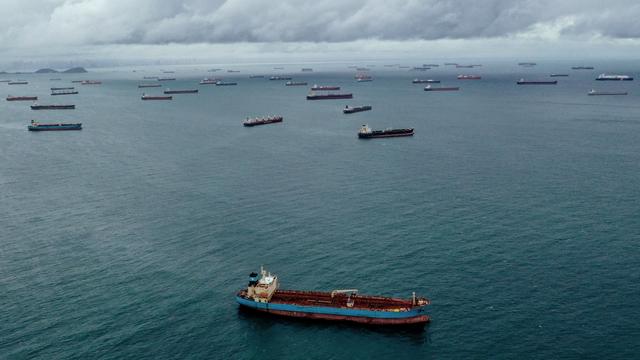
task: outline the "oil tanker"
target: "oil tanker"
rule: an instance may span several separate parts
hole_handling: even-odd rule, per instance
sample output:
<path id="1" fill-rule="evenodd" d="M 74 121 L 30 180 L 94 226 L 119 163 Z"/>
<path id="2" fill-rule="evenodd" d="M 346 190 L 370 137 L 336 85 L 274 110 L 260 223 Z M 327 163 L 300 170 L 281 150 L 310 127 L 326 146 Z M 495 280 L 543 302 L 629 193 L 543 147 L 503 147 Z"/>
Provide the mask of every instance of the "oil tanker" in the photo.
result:
<path id="1" fill-rule="evenodd" d="M 350 114 L 358 112 L 368 111 L 372 110 L 372 106 L 368 105 L 361 106 L 349 107 L 348 105 L 343 109 L 343 113 L 346 114 Z"/>
<path id="2" fill-rule="evenodd" d="M 168 89 L 164 91 L 164 94 L 185 94 L 194 93 L 198 93 L 198 89 L 192 89 L 176 90 L 172 90 Z"/>
<path id="3" fill-rule="evenodd" d="M 75 130 L 82 130 L 82 123 L 45 123 L 41 124 L 32 120 L 30 125 L 28 125 L 28 131 L 54 131 Z"/>
<path id="4" fill-rule="evenodd" d="M 75 109 L 75 105 L 41 105 L 33 104 L 35 105 L 31 105 L 31 109 L 34 110 L 60 110 Z"/>
<path id="5" fill-rule="evenodd" d="M 38 100 L 38 97 L 36 96 L 13 96 L 9 95 L 6 99 L 8 101 L 33 101 Z"/>
<path id="6" fill-rule="evenodd" d="M 397 137 L 414 136 L 414 129 L 412 128 L 387 129 L 383 130 L 373 130 L 367 125 L 362 125 L 362 126 L 358 133 L 358 137 L 362 139 L 378 138 Z"/>
<path id="7" fill-rule="evenodd" d="M 338 93 L 320 94 L 316 94 L 312 92 L 307 95 L 306 99 L 309 100 L 321 100 L 342 99 L 349 99 L 353 98 L 353 94 L 351 93 Z"/>
<path id="8" fill-rule="evenodd" d="M 517 85 L 555 85 L 558 83 L 557 80 L 548 81 L 542 80 L 534 81 L 536 80 L 529 80 L 521 79 L 516 82 Z"/>
<path id="9" fill-rule="evenodd" d="M 430 302 L 427 298 L 417 297 L 414 292 L 410 299 L 405 299 L 377 296 L 360 295 L 357 289 L 334 290 L 330 292 L 290 290 L 279 289 L 279 280 L 277 276 L 261 269 L 260 275 L 254 272 L 249 275 L 249 282 L 247 288 L 236 293 L 236 300 L 241 307 L 272 314 L 291 317 L 313 319 L 339 321 L 375 325 L 419 325 L 424 326 L 431 318 L 425 313 L 425 308 Z"/>
<path id="10" fill-rule="evenodd" d="M 147 95 L 143 93 L 142 97 L 141 95 L 141 100 L 171 100 L 174 98 L 171 96 L 159 96 Z"/>

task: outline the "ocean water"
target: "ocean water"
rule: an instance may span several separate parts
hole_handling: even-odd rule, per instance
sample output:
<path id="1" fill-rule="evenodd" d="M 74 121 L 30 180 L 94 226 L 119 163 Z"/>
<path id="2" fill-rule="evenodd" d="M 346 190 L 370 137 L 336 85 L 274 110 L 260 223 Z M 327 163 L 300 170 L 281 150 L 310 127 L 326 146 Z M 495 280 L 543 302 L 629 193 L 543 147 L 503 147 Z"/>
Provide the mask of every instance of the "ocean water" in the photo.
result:
<path id="1" fill-rule="evenodd" d="M 543 63 L 531 69 L 517 67 L 515 61 L 468 69 L 438 68 L 423 72 L 371 66 L 372 83 L 355 83 L 353 70 L 343 65 L 312 65 L 314 73 L 300 73 L 301 64 L 276 71 L 267 65 L 235 66 L 241 73 L 206 73 L 206 67 L 176 67 L 171 88 L 200 88 L 198 95 L 175 95 L 172 102 L 139 101 L 142 90 L 153 95 L 162 89 L 137 89 L 143 76 L 162 75 L 157 68 L 99 70 L 83 75 L 6 75 L 31 81 L 24 87 L 0 83 L 0 96 L 38 94 L 42 103 L 75 103 L 76 111 L 30 111 L 27 102 L 0 102 L 0 359 L 463 359 L 636 358 L 640 352 L 640 91 L 638 81 L 602 83 L 592 80 L 601 72 L 622 72 L 639 77 L 640 69 L 634 63 L 594 62 L 595 71 L 570 71 L 570 63 Z M 357 287 L 362 293 L 410 297 L 412 290 L 433 300 L 428 312 L 434 320 L 422 330 L 378 328 L 260 316 L 239 310 L 232 296 L 262 264 L 279 276 L 283 288 L 328 290 Z M 289 74 L 310 84 L 339 85 L 354 94 L 354 100 L 306 101 L 307 87 L 285 87 L 283 82 L 247 78 L 251 74 Z M 409 138 L 357 140 L 357 129 L 365 123 L 374 128 L 414 127 L 416 134 Z M 30 133 L 25 128 L 30 120 L 83 122 L 83 131 Z M 102 79 L 102 86 L 78 86 L 80 95 L 49 97 L 49 86 L 68 86 L 73 79 Z M 450 93 L 428 93 L 410 82 L 415 77 L 439 79 L 463 90 Z M 249 115 L 283 115 L 285 123 L 245 129 L 240 122 Z M 556 86 L 515 86 L 518 78 L 541 79 L 553 72 L 568 72 Z M 197 86 L 197 81 L 207 75 L 238 81 L 238 86 Z M 629 96 L 590 97 L 585 94 L 591 89 L 628 89 Z M 343 116 L 340 109 L 346 105 L 373 105 L 373 111 Z M 457 73 L 482 74 L 482 81 L 455 81 Z"/>

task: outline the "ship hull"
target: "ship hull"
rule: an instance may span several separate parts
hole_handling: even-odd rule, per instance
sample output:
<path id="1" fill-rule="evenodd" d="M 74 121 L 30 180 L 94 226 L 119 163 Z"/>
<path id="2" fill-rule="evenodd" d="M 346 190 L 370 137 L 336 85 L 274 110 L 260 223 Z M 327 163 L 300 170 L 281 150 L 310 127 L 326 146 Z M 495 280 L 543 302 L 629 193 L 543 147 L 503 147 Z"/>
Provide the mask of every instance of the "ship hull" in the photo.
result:
<path id="1" fill-rule="evenodd" d="M 379 134 L 358 134 L 358 137 L 362 139 L 382 138 L 401 137 L 413 136 L 414 135 L 413 131 L 408 133 L 399 133 Z"/>
<path id="2" fill-rule="evenodd" d="M 344 95 L 309 95 L 307 96 L 307 100 L 325 100 L 344 99 L 352 99 L 354 95 L 350 94 L 346 94 Z"/>
<path id="3" fill-rule="evenodd" d="M 297 318 L 303 318 L 321 320 L 339 321 L 375 325 L 423 325 L 430 321 L 429 316 L 423 313 L 421 308 L 403 312 L 378 311 L 370 310 L 328 307 L 322 306 L 307 306 L 284 303 L 261 303 L 246 299 L 240 296 L 236 296 L 236 300 L 240 306 L 253 310 L 276 315 Z"/>
<path id="4" fill-rule="evenodd" d="M 82 130 L 82 128 L 81 124 L 66 124 L 62 125 L 54 126 L 49 125 L 31 126 L 33 125 L 28 126 L 28 130 L 31 131 L 63 131 Z"/>

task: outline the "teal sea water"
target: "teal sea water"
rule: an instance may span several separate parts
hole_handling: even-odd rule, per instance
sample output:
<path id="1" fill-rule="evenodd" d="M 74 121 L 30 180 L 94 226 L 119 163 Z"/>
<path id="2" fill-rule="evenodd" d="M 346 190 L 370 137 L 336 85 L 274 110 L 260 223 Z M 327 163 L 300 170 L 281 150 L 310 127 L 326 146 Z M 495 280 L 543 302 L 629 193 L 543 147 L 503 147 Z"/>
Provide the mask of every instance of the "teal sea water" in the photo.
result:
<path id="1" fill-rule="evenodd" d="M 314 66 L 314 73 L 300 73 L 301 65 L 274 71 L 271 66 L 236 67 L 241 73 L 207 73 L 205 67 L 176 68 L 171 88 L 200 88 L 198 95 L 175 95 L 173 102 L 140 102 L 141 92 L 159 93 L 160 89 L 137 89 L 143 76 L 163 75 L 152 69 L 96 71 L 83 75 L 6 75 L 31 81 L 24 87 L 0 83 L 0 96 L 39 94 L 41 103 L 75 103 L 75 111 L 30 111 L 27 102 L 0 102 L 0 358 L 7 359 L 533 359 L 632 359 L 640 353 L 640 81 L 605 83 L 593 81 L 600 72 L 617 72 L 640 76 L 638 64 L 595 62 L 595 71 L 569 71 L 570 63 L 543 63 L 529 70 L 511 63 L 489 63 L 477 70 L 442 67 L 424 72 L 372 66 L 373 83 L 357 83 L 347 66 Z M 412 290 L 433 300 L 428 312 L 434 320 L 422 330 L 385 329 L 267 317 L 239 311 L 232 296 L 262 264 L 279 276 L 283 288 L 327 290 L 356 287 L 363 293 L 410 298 Z M 355 95 L 353 100 L 305 101 L 307 87 L 284 87 L 284 82 L 247 78 L 251 74 L 293 74 L 295 80 L 342 87 Z M 355 133 L 364 122 L 374 128 L 413 127 L 417 133 L 411 138 L 358 140 Z M 83 122 L 83 131 L 31 133 L 25 129 L 30 120 Z M 410 82 L 414 77 L 431 78 L 463 87 L 458 93 L 428 93 Z M 73 79 L 102 79 L 102 86 L 78 86 L 80 95 L 49 97 L 49 86 L 68 86 Z M 245 129 L 240 122 L 249 115 L 284 115 L 284 123 Z M 541 79 L 553 72 L 571 74 L 554 86 L 515 86 L 518 78 Z M 238 86 L 197 86 L 197 81 L 207 75 L 238 81 Z M 628 96 L 590 97 L 585 94 L 591 89 L 630 91 Z M 343 116 L 340 109 L 346 105 L 373 105 L 373 111 Z M 455 81 L 458 73 L 482 74 L 482 81 Z"/>

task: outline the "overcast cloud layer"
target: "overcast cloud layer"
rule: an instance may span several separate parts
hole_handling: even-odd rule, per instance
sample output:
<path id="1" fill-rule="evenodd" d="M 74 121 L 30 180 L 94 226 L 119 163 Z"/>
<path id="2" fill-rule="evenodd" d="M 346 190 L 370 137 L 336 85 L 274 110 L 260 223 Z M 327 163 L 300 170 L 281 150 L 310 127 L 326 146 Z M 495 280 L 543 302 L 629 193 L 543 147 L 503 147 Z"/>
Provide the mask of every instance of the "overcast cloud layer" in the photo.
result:
<path id="1" fill-rule="evenodd" d="M 640 39 L 640 2 L 634 0 L 503 0 L 227 0 L 1 0 L 4 17 L 0 17 L 0 49 L 12 55 L 36 49 L 42 53 L 43 49 L 103 48 L 116 45 L 198 44 L 269 43 L 338 43 L 363 40 L 380 41 L 409 41 L 455 39 L 542 39 L 548 41 L 576 41 Z"/>
<path id="2" fill-rule="evenodd" d="M 15 45 L 65 44 L 70 45 L 123 44 L 147 44 L 212 42 L 287 42 L 310 41 L 338 42 L 372 38 L 390 40 L 497 37 L 529 31 L 537 26 L 542 32 L 545 27 L 561 26 L 560 33 L 568 35 L 598 35 L 617 38 L 640 38 L 640 3 L 634 0 L 613 0 L 608 2 L 585 0 L 481 0 L 326 0 L 322 1 L 294 0 L 85 0 L 2 0 L 3 15 L 0 19 L 0 43 L 4 47 Z"/>

